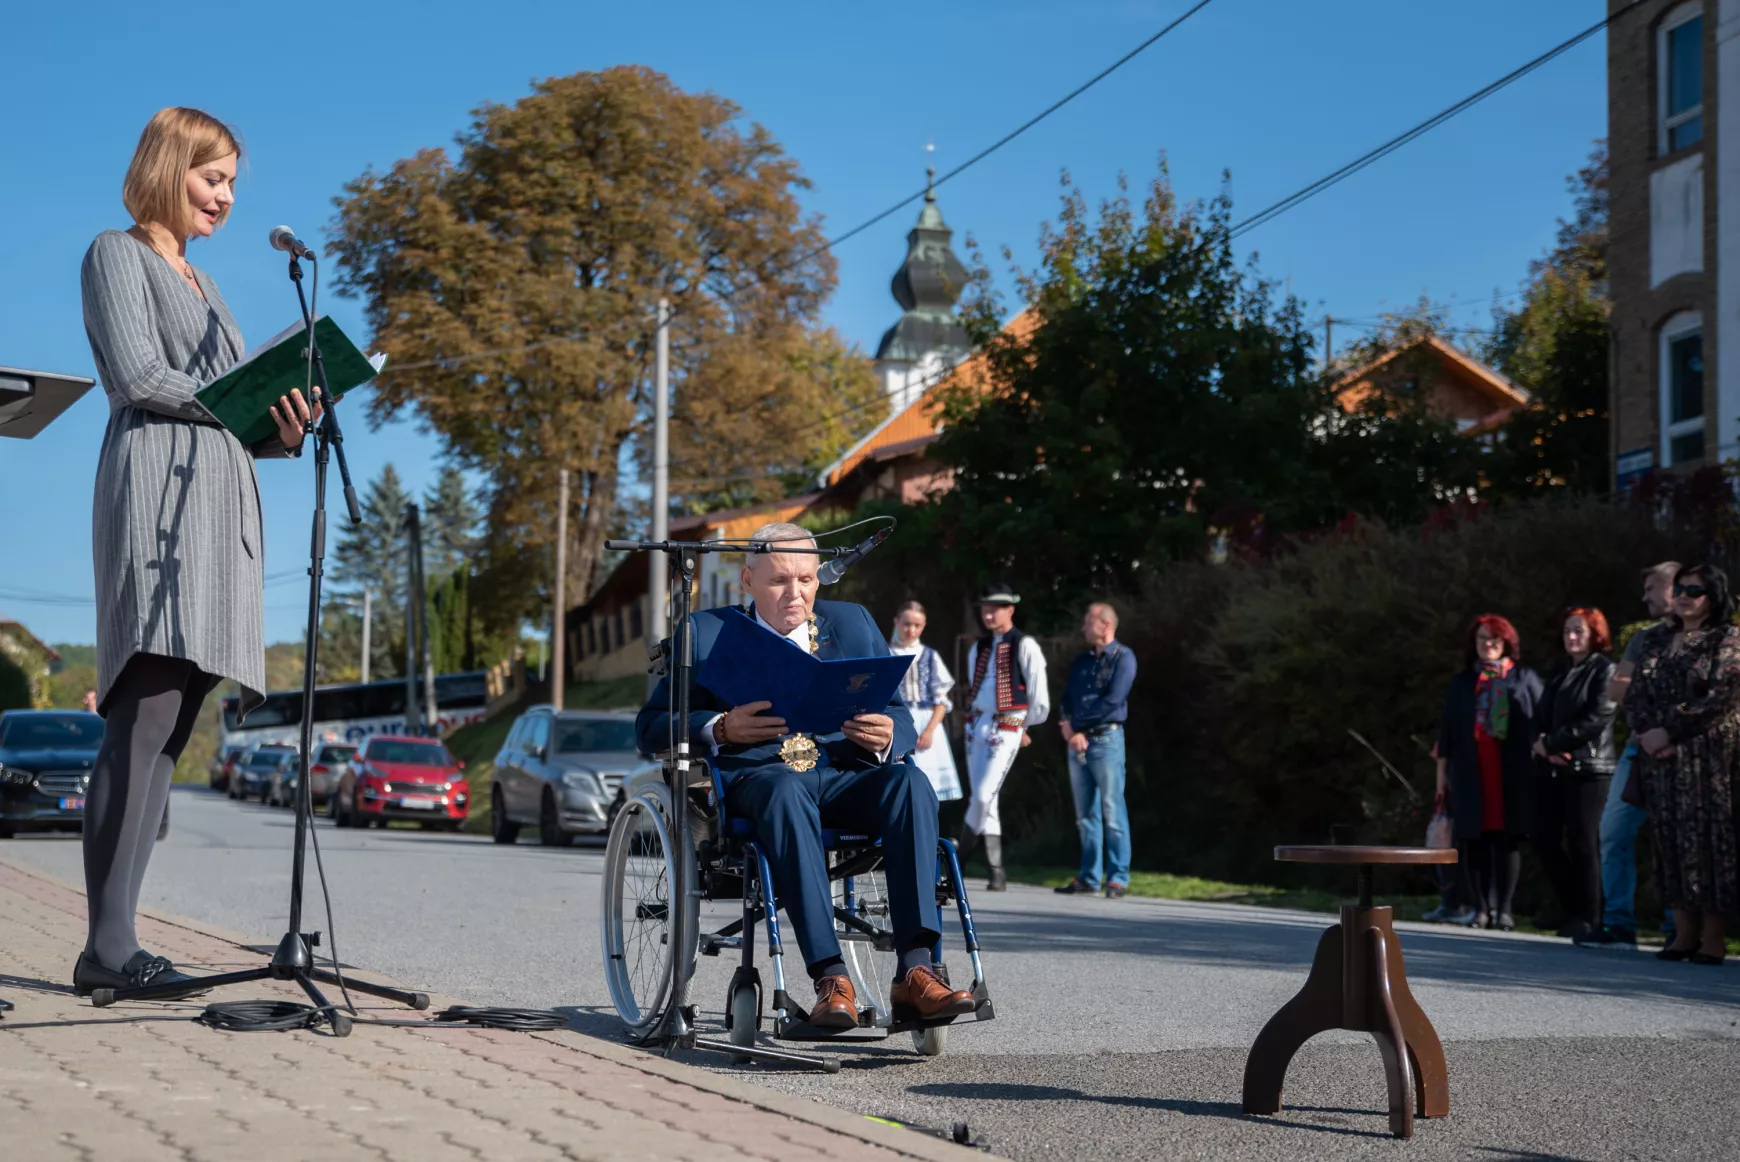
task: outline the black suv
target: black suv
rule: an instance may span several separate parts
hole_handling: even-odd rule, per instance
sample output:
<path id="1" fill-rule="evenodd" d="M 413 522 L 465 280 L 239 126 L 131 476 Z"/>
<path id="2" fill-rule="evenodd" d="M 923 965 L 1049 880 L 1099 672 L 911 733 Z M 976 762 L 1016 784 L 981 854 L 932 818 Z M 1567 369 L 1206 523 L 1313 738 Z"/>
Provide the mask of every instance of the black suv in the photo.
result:
<path id="1" fill-rule="evenodd" d="M 97 714 L 81 711 L 37 711 L 11 710 L 0 714 L 0 839 L 9 838 L 21 831 L 81 831 L 90 775 L 104 732 L 104 721 Z"/>

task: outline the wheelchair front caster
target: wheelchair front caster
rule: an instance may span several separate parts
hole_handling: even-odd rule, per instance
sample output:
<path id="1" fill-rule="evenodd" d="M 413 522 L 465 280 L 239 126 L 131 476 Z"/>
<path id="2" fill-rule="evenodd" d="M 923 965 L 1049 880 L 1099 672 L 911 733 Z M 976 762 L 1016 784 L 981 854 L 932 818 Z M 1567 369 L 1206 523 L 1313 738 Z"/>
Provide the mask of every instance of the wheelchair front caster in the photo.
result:
<path id="1" fill-rule="evenodd" d="M 946 1051 L 948 1026 L 935 1026 L 927 1028 L 911 1030 L 911 1036 L 915 1051 L 922 1056 L 940 1056 Z"/>
<path id="2" fill-rule="evenodd" d="M 727 1001 L 728 1024 L 727 1038 L 732 1045 L 748 1049 L 754 1045 L 760 1016 L 760 991 L 757 985 L 747 984 L 732 989 Z M 752 1058 L 745 1056 L 733 1056 L 733 1063 L 741 1065 L 752 1063 Z"/>

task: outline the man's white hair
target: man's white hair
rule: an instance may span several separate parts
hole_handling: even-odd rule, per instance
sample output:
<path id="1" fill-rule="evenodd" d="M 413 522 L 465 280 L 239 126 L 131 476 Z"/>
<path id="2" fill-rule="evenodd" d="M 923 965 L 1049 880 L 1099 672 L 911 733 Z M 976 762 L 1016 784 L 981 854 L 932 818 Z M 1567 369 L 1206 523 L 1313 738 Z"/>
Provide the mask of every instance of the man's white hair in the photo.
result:
<path id="1" fill-rule="evenodd" d="M 749 557 L 781 552 L 788 547 L 815 547 L 816 543 L 814 534 L 798 525 L 788 522 L 772 522 L 761 526 L 748 539 L 756 546 L 749 551 Z"/>

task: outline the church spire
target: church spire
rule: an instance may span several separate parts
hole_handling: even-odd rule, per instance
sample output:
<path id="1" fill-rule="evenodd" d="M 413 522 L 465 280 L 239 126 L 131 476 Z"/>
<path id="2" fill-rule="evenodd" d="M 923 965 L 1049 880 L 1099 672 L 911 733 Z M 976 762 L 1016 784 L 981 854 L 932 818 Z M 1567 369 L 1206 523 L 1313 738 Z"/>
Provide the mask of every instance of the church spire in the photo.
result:
<path id="1" fill-rule="evenodd" d="M 875 355 L 896 408 L 909 404 L 923 385 L 920 380 L 929 379 L 967 354 L 971 345 L 954 309 L 966 285 L 967 269 L 951 248 L 952 232 L 943 219 L 934 191 L 935 169 L 928 166 L 924 202 L 914 228 L 907 235 L 907 257 L 893 277 L 890 291 L 905 313 L 883 336 Z"/>

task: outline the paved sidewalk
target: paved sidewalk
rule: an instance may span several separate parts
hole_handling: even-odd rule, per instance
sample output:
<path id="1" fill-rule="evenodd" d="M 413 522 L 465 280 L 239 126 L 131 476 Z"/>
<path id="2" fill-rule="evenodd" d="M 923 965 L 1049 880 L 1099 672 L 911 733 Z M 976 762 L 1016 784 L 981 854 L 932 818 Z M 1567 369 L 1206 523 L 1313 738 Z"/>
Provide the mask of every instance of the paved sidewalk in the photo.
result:
<path id="1" fill-rule="evenodd" d="M 317 1033 L 226 1033 L 187 1021 L 210 999 L 306 998 L 293 986 L 267 981 L 176 1004 L 133 1004 L 95 1010 L 66 984 L 85 934 L 85 897 L 64 882 L 0 861 L 0 996 L 17 1006 L 0 1021 L 0 1156 L 21 1161 L 112 1159 L 134 1162 L 415 1160 L 660 1159 L 965 1159 L 983 1154 L 571 1032 L 529 1034 L 442 1026 L 420 1029 L 358 1026 L 348 1039 Z M 194 971 L 226 971 L 262 963 L 243 938 L 172 916 L 142 914 L 139 933 L 145 946 Z M 363 1015 L 400 1020 L 415 1013 L 370 1004 Z M 456 1002 L 436 997 L 431 1012 Z"/>

